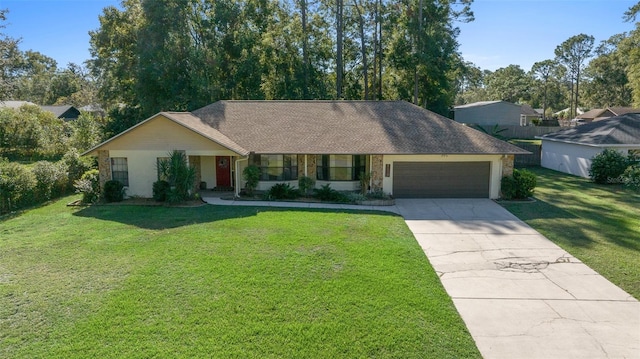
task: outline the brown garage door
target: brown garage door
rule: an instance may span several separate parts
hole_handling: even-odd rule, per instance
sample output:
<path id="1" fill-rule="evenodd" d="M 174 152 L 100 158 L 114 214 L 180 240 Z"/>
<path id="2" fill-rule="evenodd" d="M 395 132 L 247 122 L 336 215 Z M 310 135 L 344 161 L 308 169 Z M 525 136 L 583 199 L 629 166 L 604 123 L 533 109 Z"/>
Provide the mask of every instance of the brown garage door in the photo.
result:
<path id="1" fill-rule="evenodd" d="M 490 171 L 490 162 L 394 162 L 393 171 L 393 195 L 397 198 L 489 198 Z"/>

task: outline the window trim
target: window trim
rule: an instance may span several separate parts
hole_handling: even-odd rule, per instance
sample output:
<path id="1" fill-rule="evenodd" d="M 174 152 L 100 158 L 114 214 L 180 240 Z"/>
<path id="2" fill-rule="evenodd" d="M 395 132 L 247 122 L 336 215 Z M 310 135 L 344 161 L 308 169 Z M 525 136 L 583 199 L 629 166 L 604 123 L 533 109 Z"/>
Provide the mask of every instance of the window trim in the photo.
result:
<path id="1" fill-rule="evenodd" d="M 295 181 L 298 179 L 298 166 L 297 155 L 293 154 L 254 154 L 253 164 L 257 166 L 260 170 L 260 181 L 265 182 L 272 182 Z M 269 165 L 272 163 L 267 163 L 267 165 L 262 165 L 263 160 L 261 156 L 279 156 L 279 159 L 273 162 L 277 164 L 282 164 L 282 166 L 274 165 Z M 275 179 L 269 177 L 276 177 Z M 267 162 L 270 162 L 267 158 Z"/>
<path id="2" fill-rule="evenodd" d="M 118 182 L 122 183 L 124 187 L 129 187 L 129 180 L 128 161 L 128 157 L 111 157 L 110 160 L 111 179 Z M 124 163 L 116 163 L 117 160 L 124 160 Z M 120 175 L 116 175 L 117 172 Z"/>
<path id="3" fill-rule="evenodd" d="M 317 155 L 316 160 L 316 180 L 320 181 L 343 182 L 355 182 L 360 180 L 360 172 L 366 172 L 367 164 L 367 155 L 322 154 L 324 155 Z M 350 160 L 351 166 L 330 166 L 332 157 L 336 156 L 351 156 Z M 331 173 L 336 171 L 331 171 L 331 169 L 350 169 L 351 173 L 350 179 L 340 179 L 332 178 Z"/>

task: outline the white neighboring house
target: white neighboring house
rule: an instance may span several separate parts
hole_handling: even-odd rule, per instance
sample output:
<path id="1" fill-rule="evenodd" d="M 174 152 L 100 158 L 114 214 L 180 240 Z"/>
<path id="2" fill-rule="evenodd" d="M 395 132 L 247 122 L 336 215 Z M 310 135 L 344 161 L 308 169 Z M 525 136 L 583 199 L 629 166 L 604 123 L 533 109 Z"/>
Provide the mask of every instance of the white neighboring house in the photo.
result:
<path id="1" fill-rule="evenodd" d="M 627 114 L 620 116 L 612 117 L 608 119 L 587 123 L 583 125 L 536 137 L 542 140 L 541 161 L 541 166 L 550 169 L 582 177 L 588 178 L 592 158 L 607 148 L 615 149 L 626 155 L 630 153 L 640 153 L 640 114 Z"/>

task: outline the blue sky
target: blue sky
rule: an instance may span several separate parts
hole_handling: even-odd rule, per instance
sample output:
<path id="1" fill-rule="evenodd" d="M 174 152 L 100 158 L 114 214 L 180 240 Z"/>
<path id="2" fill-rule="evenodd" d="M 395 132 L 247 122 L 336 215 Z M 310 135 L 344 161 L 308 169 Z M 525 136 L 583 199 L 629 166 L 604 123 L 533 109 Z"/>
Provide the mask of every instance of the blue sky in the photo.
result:
<path id="1" fill-rule="evenodd" d="M 528 72 L 534 62 L 553 58 L 555 47 L 571 36 L 583 33 L 594 36 L 597 44 L 615 34 L 632 30 L 635 25 L 622 20 L 623 13 L 638 0 L 475 0 L 472 6 L 475 16 L 475 22 L 457 24 L 461 30 L 459 38 L 460 50 L 464 58 L 483 69 L 493 70 L 513 64 L 519 65 Z M 11 37 L 22 38 L 21 49 L 38 51 L 57 60 L 61 67 L 70 62 L 82 63 L 90 57 L 88 32 L 99 27 L 98 17 L 104 7 L 119 4 L 120 0 L 0 0 L 0 8 L 9 8 L 8 25 L 3 31 Z"/>

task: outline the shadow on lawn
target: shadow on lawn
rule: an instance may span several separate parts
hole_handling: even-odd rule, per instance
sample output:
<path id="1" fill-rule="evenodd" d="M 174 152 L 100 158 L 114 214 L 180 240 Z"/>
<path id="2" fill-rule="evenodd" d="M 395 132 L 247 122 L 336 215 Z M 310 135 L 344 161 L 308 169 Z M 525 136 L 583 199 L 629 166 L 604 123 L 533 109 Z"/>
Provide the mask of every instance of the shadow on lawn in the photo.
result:
<path id="1" fill-rule="evenodd" d="M 603 240 L 622 247 L 636 251 L 640 251 L 640 239 L 628 235 L 634 232 L 634 227 L 637 227 L 637 219 L 625 217 L 615 208 L 615 204 L 604 201 L 599 205 L 575 196 L 567 198 L 561 194 L 551 200 L 557 204 L 548 202 L 541 198 L 546 196 L 536 196 L 536 203 L 506 203 L 502 205 L 519 218 L 553 239 L 573 246 L 588 247 L 596 242 L 595 236 L 600 236 Z M 565 208 L 560 207 L 568 202 L 572 204 Z M 562 236 L 554 235 L 562 232 Z M 618 195 L 613 189 L 613 194 Z"/>
<path id="2" fill-rule="evenodd" d="M 341 213 L 370 214 L 396 216 L 396 214 L 387 212 L 363 211 L 331 209 L 286 208 L 272 207 L 228 206 L 207 205 L 187 208 L 158 206 L 111 205 L 107 206 L 92 206 L 86 207 L 74 213 L 75 216 L 99 219 L 100 220 L 117 222 L 141 228 L 157 230 L 176 228 L 195 224 L 212 222 L 238 218 L 250 217 L 267 212 L 293 212 Z"/>

